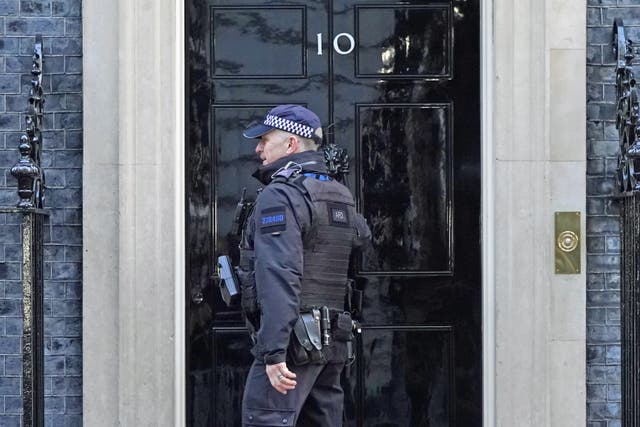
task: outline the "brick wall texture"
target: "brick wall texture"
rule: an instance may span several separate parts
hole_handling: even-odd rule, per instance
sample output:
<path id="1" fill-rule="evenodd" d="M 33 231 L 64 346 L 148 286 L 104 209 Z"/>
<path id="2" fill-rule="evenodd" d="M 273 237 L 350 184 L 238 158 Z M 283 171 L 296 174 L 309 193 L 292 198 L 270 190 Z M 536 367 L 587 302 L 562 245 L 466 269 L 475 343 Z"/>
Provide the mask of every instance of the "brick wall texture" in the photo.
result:
<path id="1" fill-rule="evenodd" d="M 82 364 L 81 349 L 82 327 L 81 317 L 82 281 L 81 273 L 82 249 L 81 208 L 82 142 L 82 75 L 81 0 L 0 0 L 0 206 L 15 206 L 17 200 L 16 183 L 9 170 L 19 158 L 18 148 L 30 85 L 33 44 L 35 34 L 43 34 L 44 62 L 43 86 L 46 100 L 43 133 L 43 163 L 47 182 L 46 205 L 51 211 L 51 217 L 45 224 L 45 262 L 44 266 L 45 320 L 45 426 L 82 426 Z M 0 214 L 0 427 L 20 426 L 22 409 L 21 380 L 22 289 L 20 279 L 20 258 L 21 250 L 19 217 Z"/>
<path id="2" fill-rule="evenodd" d="M 618 134 L 615 125 L 616 103 L 615 84 L 615 60 L 611 46 L 613 34 L 613 20 L 618 17 L 623 18 L 628 37 L 635 41 L 640 40 L 640 0 L 588 0 L 587 21 L 587 182 L 587 253 L 588 257 L 587 302 L 587 413 L 588 427 L 620 427 L 621 410 L 620 281 L 620 244 L 619 205 L 612 197 L 615 190 L 615 175 L 618 151 Z"/>

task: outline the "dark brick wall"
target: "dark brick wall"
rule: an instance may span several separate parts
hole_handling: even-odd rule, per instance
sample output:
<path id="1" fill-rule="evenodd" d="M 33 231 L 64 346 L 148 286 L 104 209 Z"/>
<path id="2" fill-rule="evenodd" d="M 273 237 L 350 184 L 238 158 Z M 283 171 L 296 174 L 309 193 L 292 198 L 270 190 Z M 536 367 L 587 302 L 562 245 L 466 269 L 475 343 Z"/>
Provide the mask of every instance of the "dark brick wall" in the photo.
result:
<path id="1" fill-rule="evenodd" d="M 31 56 L 35 34 L 43 34 L 45 60 L 43 82 L 45 93 L 44 146 L 43 161 L 48 187 L 46 204 L 51 210 L 51 217 L 45 227 L 45 401 L 46 426 L 80 426 L 82 422 L 82 366 L 81 347 L 82 327 L 81 316 L 82 280 L 81 180 L 82 170 L 82 77 L 81 0 L 0 0 L 0 206 L 12 206 L 17 202 L 16 184 L 8 169 L 20 158 L 17 148 L 24 122 L 30 78 Z M 0 426 L 19 426 L 22 409 L 21 390 L 21 335 L 22 331 L 19 218 L 9 215 L 0 215 Z"/>
<path id="2" fill-rule="evenodd" d="M 617 16 L 623 18 L 631 40 L 640 40 L 640 2 L 636 0 L 588 0 L 587 29 L 587 237 L 588 270 L 587 291 L 587 411 L 588 427 L 620 427 L 621 410 L 620 323 L 620 269 L 619 206 L 612 197 L 615 187 L 615 174 L 618 150 L 618 135 L 615 125 L 615 62 L 611 48 L 613 21 Z"/>

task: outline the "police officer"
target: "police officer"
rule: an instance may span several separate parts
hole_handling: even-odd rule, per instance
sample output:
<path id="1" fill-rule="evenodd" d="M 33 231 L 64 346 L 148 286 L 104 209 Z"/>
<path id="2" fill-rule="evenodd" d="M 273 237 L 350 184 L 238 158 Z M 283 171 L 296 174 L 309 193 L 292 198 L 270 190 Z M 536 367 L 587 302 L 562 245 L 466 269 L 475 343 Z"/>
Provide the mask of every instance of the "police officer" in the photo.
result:
<path id="1" fill-rule="evenodd" d="M 343 422 L 343 392 L 340 382 L 340 376 L 347 360 L 348 341 L 352 338 L 350 316 L 345 311 L 345 296 L 350 252 L 370 239 L 370 232 L 362 216 L 356 212 L 353 197 L 347 188 L 328 176 L 322 152 L 316 151 L 322 140 L 321 123 L 316 114 L 306 108 L 295 105 L 281 105 L 270 110 L 261 123 L 244 131 L 245 138 L 259 139 L 255 150 L 263 163 L 253 175 L 266 186 L 258 196 L 253 210 L 245 226 L 241 246 L 241 265 L 254 271 L 259 321 L 254 321 L 254 360 L 247 379 L 242 406 L 243 426 L 341 426 Z M 318 336 L 321 313 L 323 327 L 321 340 Z"/>

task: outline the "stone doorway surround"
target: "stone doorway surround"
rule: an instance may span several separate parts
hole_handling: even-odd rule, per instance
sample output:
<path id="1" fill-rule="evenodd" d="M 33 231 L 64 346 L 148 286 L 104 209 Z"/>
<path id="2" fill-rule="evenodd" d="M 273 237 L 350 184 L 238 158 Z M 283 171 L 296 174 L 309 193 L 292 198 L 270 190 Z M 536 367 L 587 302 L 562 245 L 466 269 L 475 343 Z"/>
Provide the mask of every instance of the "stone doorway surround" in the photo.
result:
<path id="1" fill-rule="evenodd" d="M 497 426 L 586 426 L 586 247 L 585 243 L 586 195 L 586 6 L 585 0 L 494 0 L 494 103 L 493 107 L 494 199 L 493 233 L 495 276 L 495 421 Z M 555 275 L 554 270 L 554 214 L 558 211 L 581 211 L 581 229 L 582 273 L 573 275 Z"/>
<path id="2" fill-rule="evenodd" d="M 103 2 L 99 0 L 83 0 L 83 88 L 84 92 L 83 231 L 83 398 L 84 424 L 92 426 L 180 426 L 185 424 L 184 347 L 185 332 L 184 317 L 184 15 L 183 4 L 174 0 Z M 585 373 L 585 256 L 580 275 L 556 276 L 553 272 L 553 212 L 562 210 L 581 211 L 585 218 L 585 109 L 586 5 L 584 0 L 488 0 L 483 3 L 482 69 L 483 111 L 483 315 L 485 426 L 585 426 Z"/>
<path id="3" fill-rule="evenodd" d="M 83 424 L 87 426 L 184 426 L 184 190 L 184 101 L 183 16 L 182 3 L 174 0 L 115 1 L 83 0 L 83 65 L 87 67 L 83 82 L 84 98 L 84 142 L 87 148 L 83 162 L 83 241 Z"/>

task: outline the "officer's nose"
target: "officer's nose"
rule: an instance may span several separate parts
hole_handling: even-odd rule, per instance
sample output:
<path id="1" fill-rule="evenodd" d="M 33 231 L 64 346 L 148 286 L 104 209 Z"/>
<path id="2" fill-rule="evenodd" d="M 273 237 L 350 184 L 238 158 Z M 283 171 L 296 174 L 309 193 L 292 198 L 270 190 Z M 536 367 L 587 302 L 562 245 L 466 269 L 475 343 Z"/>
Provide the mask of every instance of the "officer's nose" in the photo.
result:
<path id="1" fill-rule="evenodd" d="M 261 141 L 256 145 L 255 151 L 258 155 L 259 154 L 263 151 L 263 145 Z"/>

